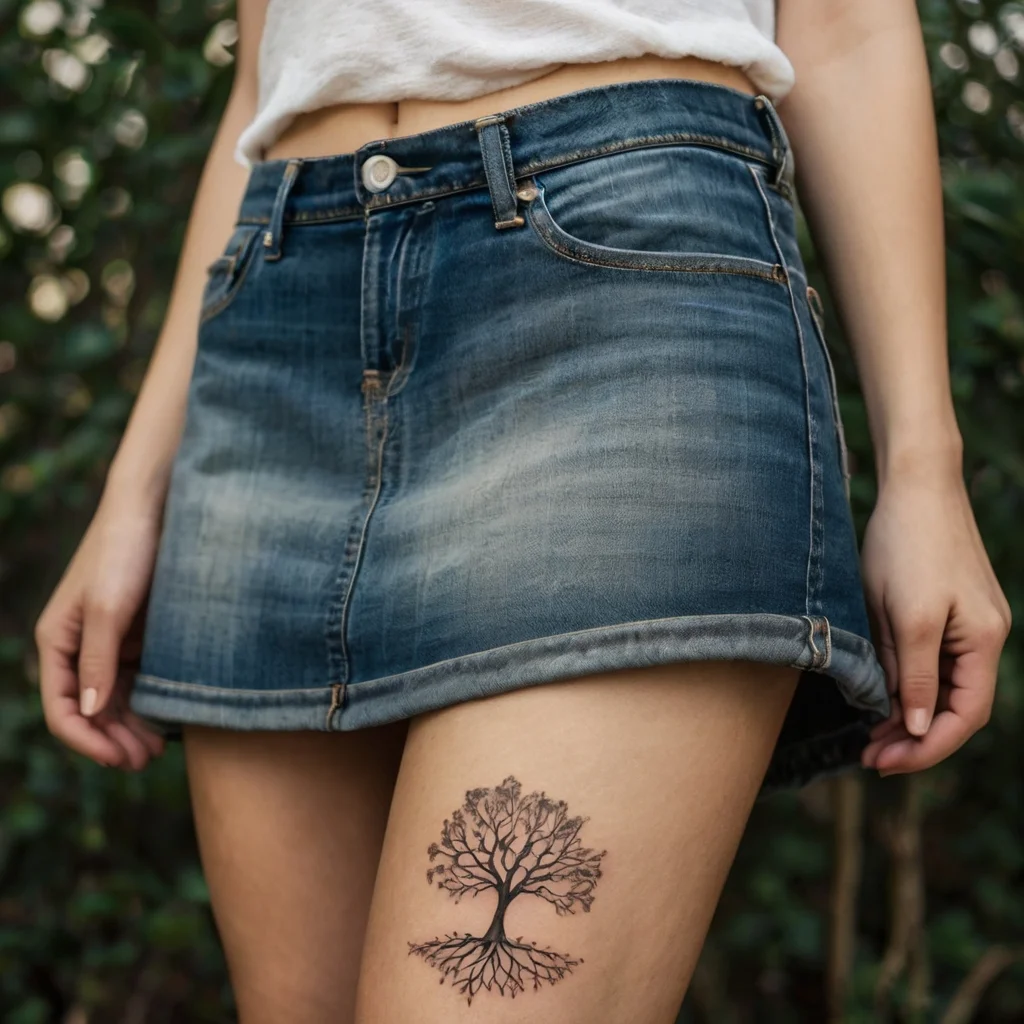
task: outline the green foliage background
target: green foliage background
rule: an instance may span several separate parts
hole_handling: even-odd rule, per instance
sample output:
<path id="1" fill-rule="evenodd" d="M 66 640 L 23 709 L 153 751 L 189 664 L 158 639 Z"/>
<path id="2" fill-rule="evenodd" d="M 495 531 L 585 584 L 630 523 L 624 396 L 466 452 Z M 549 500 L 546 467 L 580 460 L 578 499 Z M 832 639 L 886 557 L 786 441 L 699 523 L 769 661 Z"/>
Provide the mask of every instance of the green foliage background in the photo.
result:
<path id="1" fill-rule="evenodd" d="M 233 14 L 227 0 L 112 1 L 96 9 L 56 0 L 0 0 L 0 667 L 0 1017 L 6 1024 L 214 1022 L 233 1020 L 232 1002 L 192 833 L 180 744 L 138 775 L 103 769 L 61 748 L 44 729 L 31 628 L 85 529 L 161 323 L 198 174 L 230 86 L 232 69 L 215 43 Z M 880 780 L 869 773 L 780 796 L 755 809 L 680 1020 L 698 1022 L 1024 1021 L 1024 794 L 1022 790 L 1022 653 L 1019 629 L 1007 644 L 993 721 L 947 762 L 921 775 Z M 944 164 L 950 293 L 950 355 L 959 420 L 966 443 L 965 473 L 985 542 L 1018 621 L 1024 618 L 1024 429 L 1024 70 L 1024 3 L 920 0 L 931 57 Z M 830 314 L 828 327 L 842 388 L 841 404 L 854 463 L 853 500 L 860 531 L 873 502 L 874 482 L 864 410 L 839 326 Z M 854 941 L 848 960 L 828 953 L 844 930 Z M 61 2 L 65 9 L 49 31 L 36 30 Z M 854 913 L 838 906 L 842 890 Z"/>

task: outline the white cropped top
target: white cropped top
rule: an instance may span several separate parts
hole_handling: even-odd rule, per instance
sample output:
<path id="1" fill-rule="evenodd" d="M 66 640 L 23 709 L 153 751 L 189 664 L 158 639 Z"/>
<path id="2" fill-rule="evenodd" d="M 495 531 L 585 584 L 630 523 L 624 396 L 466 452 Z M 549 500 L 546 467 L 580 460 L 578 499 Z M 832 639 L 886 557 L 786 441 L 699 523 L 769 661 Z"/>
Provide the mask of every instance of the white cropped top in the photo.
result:
<path id="1" fill-rule="evenodd" d="M 246 168 L 263 159 L 262 154 L 298 113 L 341 102 L 395 102 L 405 99 L 463 100 L 529 81 L 568 63 L 590 63 L 651 54 L 670 58 L 691 55 L 742 67 L 755 86 L 777 102 L 793 85 L 793 66 L 775 43 L 775 0 L 269 0 L 260 45 L 257 113 L 236 141 L 235 159 Z"/>

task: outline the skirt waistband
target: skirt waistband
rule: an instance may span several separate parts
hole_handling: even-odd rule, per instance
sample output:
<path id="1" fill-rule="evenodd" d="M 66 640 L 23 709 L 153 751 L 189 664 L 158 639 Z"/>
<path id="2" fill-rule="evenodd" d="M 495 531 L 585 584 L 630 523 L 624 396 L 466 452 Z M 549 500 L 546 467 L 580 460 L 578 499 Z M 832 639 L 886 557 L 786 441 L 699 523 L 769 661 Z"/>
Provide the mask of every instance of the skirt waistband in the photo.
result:
<path id="1" fill-rule="evenodd" d="M 490 187 L 498 228 L 518 223 L 515 192 L 521 179 L 540 171 L 627 149 L 680 143 L 719 147 L 765 164 L 775 170 L 775 185 L 788 195 L 792 189 L 794 168 L 790 145 L 774 105 L 766 95 L 752 96 L 719 84 L 687 79 L 643 79 L 590 87 L 419 133 L 370 141 L 352 152 L 321 157 L 266 160 L 253 165 L 239 211 L 238 223 L 269 224 L 268 249 L 278 243 L 281 225 L 360 218 L 376 210 L 484 187 Z"/>

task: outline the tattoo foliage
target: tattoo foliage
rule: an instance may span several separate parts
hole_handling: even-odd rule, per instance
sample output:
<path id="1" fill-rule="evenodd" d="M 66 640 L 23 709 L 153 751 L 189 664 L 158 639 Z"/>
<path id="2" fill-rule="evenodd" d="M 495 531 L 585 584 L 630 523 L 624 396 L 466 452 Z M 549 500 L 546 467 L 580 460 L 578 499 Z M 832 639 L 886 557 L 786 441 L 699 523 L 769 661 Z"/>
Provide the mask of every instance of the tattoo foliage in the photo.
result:
<path id="1" fill-rule="evenodd" d="M 524 894 L 550 902 L 558 915 L 573 914 L 578 906 L 588 913 L 594 899 L 593 891 L 601 874 L 600 863 L 605 853 L 583 847 L 579 832 L 588 818 L 569 816 L 566 802 L 550 800 L 543 791 L 523 796 L 520 782 L 511 775 L 498 786 L 467 791 L 464 805 L 444 821 L 440 843 L 430 844 L 427 879 L 459 902 L 463 896 L 495 891 L 498 903 L 489 928 L 483 936 L 453 933 L 422 943 L 409 943 L 410 951 L 441 971 L 441 985 L 447 977 L 469 1004 L 481 988 L 515 996 L 531 983 L 535 990 L 544 982 L 554 983 L 583 961 L 505 935 L 505 914 L 511 902 Z"/>

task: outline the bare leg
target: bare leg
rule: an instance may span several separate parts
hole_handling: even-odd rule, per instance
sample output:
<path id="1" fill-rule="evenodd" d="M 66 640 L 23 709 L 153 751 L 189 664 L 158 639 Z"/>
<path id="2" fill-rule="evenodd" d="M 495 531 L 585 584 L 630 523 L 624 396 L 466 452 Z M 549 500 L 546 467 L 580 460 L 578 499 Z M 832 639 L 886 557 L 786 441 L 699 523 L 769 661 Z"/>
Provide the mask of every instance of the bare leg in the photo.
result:
<path id="1" fill-rule="evenodd" d="M 378 860 L 407 722 L 350 733 L 235 731 L 186 725 L 184 732 L 187 771 L 203 867 L 210 889 L 214 916 L 223 943 L 242 1024 L 352 1024 L 359 959 Z"/>
<path id="2" fill-rule="evenodd" d="M 458 705 L 412 720 L 393 801 L 366 938 L 357 1001 L 356 1024 L 438 1024 L 451 1021 L 554 1024 L 671 1024 L 678 1012 L 797 681 L 798 669 L 737 661 L 680 664 L 617 672 L 534 687 Z"/>

